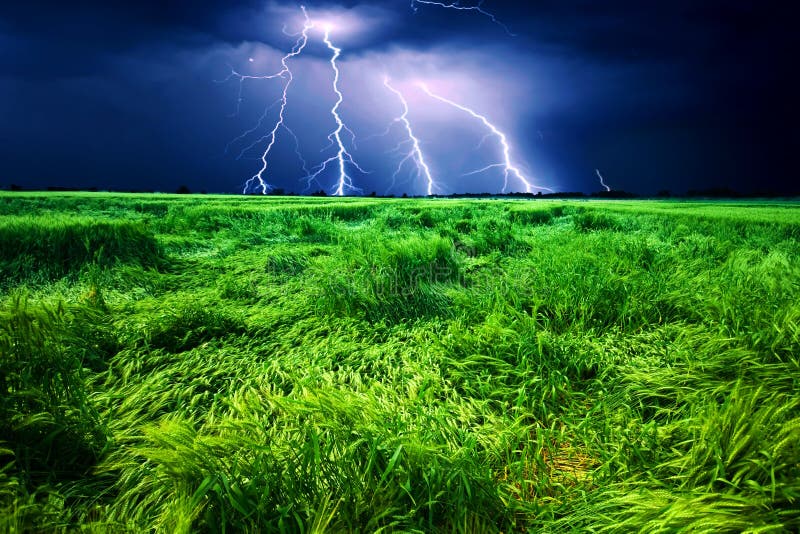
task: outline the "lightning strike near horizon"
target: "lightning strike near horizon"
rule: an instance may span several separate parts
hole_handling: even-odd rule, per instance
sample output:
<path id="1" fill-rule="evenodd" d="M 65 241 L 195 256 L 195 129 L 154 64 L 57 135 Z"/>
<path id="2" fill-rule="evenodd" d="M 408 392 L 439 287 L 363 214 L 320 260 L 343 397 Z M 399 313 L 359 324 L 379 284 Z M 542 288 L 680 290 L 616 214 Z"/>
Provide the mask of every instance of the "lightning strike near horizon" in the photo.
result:
<path id="1" fill-rule="evenodd" d="M 344 96 L 339 88 L 340 74 L 337 61 L 341 54 L 342 50 L 333 44 L 330 37 L 331 27 L 326 25 L 323 41 L 332 53 L 330 64 L 334 73 L 333 90 L 338 98 L 331 110 L 331 114 L 336 124 L 336 128 L 328 137 L 332 146 L 337 148 L 337 154 L 318 165 L 313 172 L 308 174 L 305 178 L 309 184 L 325 171 L 330 163 L 336 162 L 338 167 L 338 180 L 333 194 L 337 196 L 344 196 L 345 192 L 361 192 L 362 190 L 354 185 L 352 178 L 347 171 L 348 163 L 364 174 L 369 173 L 361 168 L 346 148 L 342 139 L 342 131 L 348 132 L 355 140 L 355 134 L 346 125 L 339 114 L 339 109 L 344 100 Z"/>
<path id="2" fill-rule="evenodd" d="M 613 190 L 604 182 L 604 178 L 601 173 L 599 169 L 595 169 L 598 177 L 602 186 L 604 187 L 606 192 L 610 192 Z"/>
<path id="3" fill-rule="evenodd" d="M 387 89 L 397 96 L 402 105 L 403 113 L 392 121 L 390 127 L 395 124 L 402 124 L 406 132 L 408 139 L 399 144 L 396 151 L 400 151 L 404 145 L 410 144 L 411 147 L 399 163 L 392 177 L 392 184 L 389 190 L 394 186 L 397 177 L 406 163 L 410 161 L 414 163 L 418 176 L 424 177 L 427 182 L 427 195 L 434 195 L 433 191 L 436 184 L 433 178 L 429 167 L 425 160 L 420 146 L 420 142 L 413 132 L 412 126 L 408 117 L 410 111 L 408 105 L 407 101 L 401 92 L 393 87 L 390 82 L 390 78 L 387 75 L 384 79 L 384 84 Z"/>
<path id="4" fill-rule="evenodd" d="M 292 48 L 281 60 L 281 69 L 273 74 L 261 76 L 242 74 L 231 68 L 231 73 L 225 81 L 236 78 L 239 84 L 237 104 L 237 115 L 243 99 L 243 88 L 246 80 L 284 79 L 282 95 L 274 103 L 266 107 L 257 124 L 229 143 L 226 152 L 237 143 L 242 143 L 266 128 L 274 108 L 278 107 L 277 118 L 270 130 L 239 151 L 238 160 L 257 147 L 264 145 L 260 169 L 244 185 L 243 193 L 256 192 L 266 194 L 275 188 L 264 179 L 270 166 L 270 156 L 282 129 L 294 140 L 295 152 L 302 165 L 308 191 L 315 181 L 325 190 L 321 177 L 336 168 L 336 179 L 330 193 L 339 197 L 351 193 L 363 193 L 362 189 L 355 185 L 352 173 L 371 174 L 358 164 L 350 151 L 357 150 L 356 135 L 343 119 L 340 111 L 346 99 L 340 87 L 341 78 L 340 61 L 342 50 L 333 43 L 332 34 L 334 30 L 352 31 L 353 23 L 340 17 L 338 13 L 325 12 L 322 18 L 310 17 L 304 5 L 300 6 L 304 19 L 301 30 L 291 34 L 285 25 L 282 30 L 285 35 L 297 38 Z M 329 65 L 333 73 L 332 90 L 336 98 L 329 112 L 335 124 L 334 129 L 326 136 L 330 144 L 320 151 L 328 155 L 333 148 L 334 154 L 310 169 L 300 150 L 300 140 L 293 130 L 287 126 L 285 116 L 289 102 L 289 92 L 295 77 L 289 62 L 305 51 L 310 41 L 312 28 L 321 30 L 323 43 L 330 52 Z M 420 139 L 415 132 L 409 117 L 409 104 L 403 93 L 392 85 L 390 77 L 385 75 L 384 87 L 397 97 L 402 107 L 400 114 L 393 119 L 384 135 L 388 135 L 396 125 L 402 125 L 404 138 L 390 153 L 397 154 L 399 158 L 391 178 L 390 190 L 395 186 L 399 175 L 405 171 L 425 183 L 427 195 L 433 195 L 439 187 L 422 151 Z M 502 150 L 503 159 L 463 176 L 479 174 L 492 169 L 502 169 L 504 178 L 503 193 L 508 189 L 510 177 L 518 179 L 529 194 L 537 190 L 553 191 L 549 188 L 533 184 L 511 157 L 511 148 L 507 136 L 484 116 L 465 106 L 434 93 L 424 84 L 419 85 L 428 96 L 466 113 L 480 121 L 487 130 L 476 150 L 481 148 L 491 138 L 497 139 Z M 457 10 L 478 12 L 509 31 L 493 14 L 483 9 L 483 1 L 470 5 L 461 5 L 458 1 L 410 0 L 414 12 L 420 4 Z"/>
<path id="5" fill-rule="evenodd" d="M 297 137 L 294 133 L 285 123 L 285 113 L 288 102 L 288 92 L 294 79 L 293 73 L 288 65 L 288 61 L 302 53 L 308 42 L 308 32 L 314 28 L 314 24 L 308 16 L 305 6 L 300 6 L 305 20 L 303 29 L 297 34 L 298 38 L 290 52 L 281 59 L 281 70 L 275 74 L 262 76 L 242 75 L 234 70 L 227 79 L 235 78 L 239 79 L 239 91 L 237 107 L 241 105 L 242 97 L 242 88 L 245 80 L 252 79 L 265 80 L 279 78 L 286 79 L 281 97 L 272 105 L 267 108 L 256 126 L 232 141 L 229 145 L 243 138 L 257 130 L 265 120 L 267 115 L 272 108 L 279 104 L 278 119 L 271 130 L 266 134 L 252 143 L 241 152 L 238 159 L 242 157 L 245 152 L 262 142 L 268 142 L 261 157 L 262 165 L 258 172 L 245 183 L 243 190 L 243 195 L 252 190 L 260 190 L 263 195 L 274 188 L 264 180 L 264 176 L 269 166 L 268 158 L 276 142 L 278 133 L 282 129 L 288 132 L 295 141 L 295 150 L 305 170 L 308 166 L 299 149 L 299 142 Z"/>
<path id="6" fill-rule="evenodd" d="M 552 192 L 552 189 L 534 184 L 529 180 L 513 162 L 511 158 L 511 148 L 507 140 L 507 136 L 494 125 L 484 116 L 479 114 L 473 110 L 446 98 L 434 93 L 422 82 L 419 87 L 429 96 L 464 112 L 483 123 L 499 141 L 503 151 L 504 161 L 502 162 L 489 165 L 483 168 L 466 174 L 465 176 L 479 174 L 494 168 L 502 168 L 504 172 L 504 184 L 502 192 L 505 193 L 508 186 L 509 176 L 512 175 L 524 184 L 527 193 L 533 193 L 535 189 Z"/>
<path id="7" fill-rule="evenodd" d="M 501 27 L 509 35 L 513 37 L 516 35 L 510 31 L 510 29 L 493 14 L 483 9 L 484 0 L 480 0 L 477 4 L 469 6 L 462 6 L 458 0 L 450 3 L 430 0 L 411 0 L 411 9 L 416 13 L 418 10 L 418 4 L 434 6 L 461 11 L 474 11 L 488 18 L 494 23 Z"/>

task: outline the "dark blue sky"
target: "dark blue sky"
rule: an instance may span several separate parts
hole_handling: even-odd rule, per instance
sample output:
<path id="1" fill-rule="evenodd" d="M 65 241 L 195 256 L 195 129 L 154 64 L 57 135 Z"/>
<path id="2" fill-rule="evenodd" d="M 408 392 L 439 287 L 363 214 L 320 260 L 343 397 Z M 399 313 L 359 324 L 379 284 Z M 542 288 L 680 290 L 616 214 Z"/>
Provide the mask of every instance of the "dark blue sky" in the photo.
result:
<path id="1" fill-rule="evenodd" d="M 586 0 L 507 1 L 486 0 L 485 5 L 514 35 L 480 14 L 419 5 L 415 14 L 408 0 L 380 2 L 306 2 L 313 19 L 334 15 L 343 22 L 331 37 L 343 51 L 340 61 L 343 117 L 361 141 L 349 149 L 368 174 L 351 173 L 355 184 L 365 191 L 424 194 L 423 181 L 405 166 L 390 192 L 391 176 L 403 155 L 390 150 L 405 139 L 398 125 L 386 136 L 378 137 L 401 111 L 400 102 L 381 85 L 385 73 L 408 98 L 410 119 L 441 193 L 499 191 L 503 184 L 501 168 L 466 177 L 464 173 L 502 160 L 502 148 L 495 137 L 481 142 L 486 130 L 476 119 L 423 94 L 416 83 L 425 82 L 437 93 L 483 114 L 508 136 L 513 162 L 534 183 L 561 191 L 598 191 L 597 168 L 613 187 L 643 194 L 715 187 L 755 190 L 798 191 L 792 159 L 800 143 L 795 84 L 789 80 L 798 47 L 791 15 L 769 2 Z M 280 30 L 298 31 L 299 4 L 249 1 L 20 3 L 0 8 L 0 187 L 13 183 L 29 188 L 56 186 L 172 191 L 184 183 L 194 191 L 236 192 L 261 166 L 262 142 L 236 156 L 265 133 L 264 129 L 229 145 L 238 135 L 254 127 L 267 106 L 280 96 L 283 80 L 249 80 L 244 83 L 242 105 L 236 115 L 238 82 L 218 83 L 234 68 L 245 75 L 272 74 L 294 42 Z M 285 120 L 299 138 L 300 151 L 311 167 L 332 155 L 322 151 L 333 128 L 330 56 L 319 35 L 312 35 L 307 50 L 290 63 L 295 73 Z M 271 184 L 297 193 L 304 189 L 303 174 L 292 138 L 280 131 L 264 178 Z M 322 174 L 312 188 L 332 190 L 336 172 Z M 512 178 L 508 190 L 520 190 L 522 184 Z M 274 108 L 263 125 L 275 121 Z"/>

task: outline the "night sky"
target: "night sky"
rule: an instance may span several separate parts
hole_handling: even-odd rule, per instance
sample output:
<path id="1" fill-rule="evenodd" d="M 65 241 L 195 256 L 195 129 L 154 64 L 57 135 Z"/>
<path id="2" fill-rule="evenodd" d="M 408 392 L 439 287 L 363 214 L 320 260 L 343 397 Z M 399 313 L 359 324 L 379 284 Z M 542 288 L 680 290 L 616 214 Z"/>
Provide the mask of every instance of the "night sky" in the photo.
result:
<path id="1" fill-rule="evenodd" d="M 355 146 L 347 134 L 342 138 L 366 174 L 349 169 L 354 184 L 365 192 L 425 194 L 424 181 L 408 162 L 392 185 L 391 177 L 406 149 L 404 130 L 397 124 L 382 135 L 403 110 L 397 98 L 383 86 L 384 75 L 407 97 L 411 124 L 437 184 L 436 193 L 499 192 L 503 186 L 502 167 L 471 175 L 464 174 L 502 161 L 502 147 L 475 118 L 425 95 L 418 83 L 483 115 L 507 135 L 512 160 L 535 185 L 554 190 L 592 192 L 602 189 L 594 171 L 599 168 L 612 188 L 648 195 L 667 189 L 674 193 L 724 186 L 744 192 L 800 190 L 794 158 L 800 144 L 796 83 L 790 82 L 799 51 L 792 15 L 771 2 L 675 0 L 667 3 L 632 0 L 486 0 L 484 5 L 507 29 L 479 13 L 418 4 L 416 13 L 408 0 L 361 2 L 309 2 L 305 3 L 313 21 L 334 21 L 330 39 L 340 48 L 341 117 L 356 134 Z M 0 187 L 44 188 L 50 186 L 172 192 L 182 184 L 194 191 L 241 192 L 246 181 L 260 169 L 265 135 L 277 119 L 277 107 L 260 117 L 280 96 L 286 79 L 244 80 L 238 106 L 239 81 L 227 78 L 233 69 L 244 75 L 274 74 L 298 37 L 286 36 L 303 28 L 300 5 L 281 1 L 219 1 L 139 2 L 18 2 L 0 7 Z M 284 119 L 299 141 L 280 129 L 263 178 L 273 186 L 300 193 L 307 187 L 297 150 L 311 167 L 336 154 L 325 139 L 335 127 L 330 111 L 335 102 L 329 50 L 316 30 L 303 53 L 288 62 L 294 75 Z M 338 172 L 332 165 L 307 189 L 333 191 Z M 523 184 L 512 176 L 507 191 L 525 191 Z"/>

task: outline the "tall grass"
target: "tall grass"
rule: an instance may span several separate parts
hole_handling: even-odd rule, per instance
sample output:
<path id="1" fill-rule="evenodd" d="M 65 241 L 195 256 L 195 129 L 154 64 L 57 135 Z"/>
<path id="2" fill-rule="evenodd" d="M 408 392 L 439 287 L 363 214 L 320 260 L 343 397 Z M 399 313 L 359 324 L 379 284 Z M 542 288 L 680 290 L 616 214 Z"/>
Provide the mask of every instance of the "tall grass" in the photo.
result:
<path id="1" fill-rule="evenodd" d="M 7 216 L 0 219 L 0 274 L 6 279 L 21 279 L 33 273 L 40 273 L 46 277 L 58 277 L 92 263 L 103 266 L 109 266 L 116 263 L 137 263 L 141 265 L 156 266 L 160 258 L 159 246 L 152 233 L 141 222 L 113 220 L 96 221 L 85 217 L 44 216 Z"/>
<path id="2" fill-rule="evenodd" d="M 800 525 L 800 219 L 794 204 L 395 200 L 1 194 L 0 199 L 3 279 L 0 309 L 0 530 L 16 532 L 403 532 L 628 531 L 686 532 L 797 531 Z"/>
<path id="3" fill-rule="evenodd" d="M 0 311 L 0 384 L 3 394 L 0 404 L 0 440 L 6 444 L 5 454 L 9 454 L 15 464 L 12 470 L 27 484 L 34 485 L 55 478 L 72 478 L 82 476 L 97 459 L 106 439 L 99 415 L 90 401 L 85 382 L 83 361 L 88 355 L 82 342 L 98 340 L 85 321 L 101 321 L 99 315 L 86 310 L 71 313 L 62 303 L 55 306 L 31 304 L 24 294 L 16 293 Z M 81 333 L 88 334 L 84 340 L 78 337 Z"/>
<path id="4" fill-rule="evenodd" d="M 325 313 L 333 315 L 342 313 L 372 320 L 384 320 L 397 321 L 448 313 L 449 300 L 446 294 L 446 288 L 458 282 L 460 273 L 459 260 L 453 245 L 449 240 L 436 236 L 424 237 L 418 236 L 392 241 L 379 241 L 374 231 L 364 235 L 358 235 L 343 242 L 341 255 L 317 261 L 315 267 L 315 282 L 320 291 L 317 304 Z"/>

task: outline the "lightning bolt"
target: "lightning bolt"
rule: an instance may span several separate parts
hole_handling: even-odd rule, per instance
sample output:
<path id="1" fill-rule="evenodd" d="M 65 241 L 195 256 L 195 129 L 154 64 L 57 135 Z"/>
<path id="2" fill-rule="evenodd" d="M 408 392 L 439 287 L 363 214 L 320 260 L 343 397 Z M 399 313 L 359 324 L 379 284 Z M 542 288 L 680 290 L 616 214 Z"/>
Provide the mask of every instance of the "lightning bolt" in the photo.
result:
<path id="1" fill-rule="evenodd" d="M 397 96 L 402 106 L 403 111 L 401 115 L 394 119 L 390 127 L 396 124 L 402 124 L 409 139 L 400 143 L 397 148 L 398 151 L 402 149 L 403 145 L 410 144 L 411 145 L 408 151 L 399 163 L 392 177 L 392 184 L 389 190 L 394 186 L 397 176 L 401 171 L 404 165 L 409 161 L 414 163 L 418 176 L 424 177 L 427 182 L 427 195 L 433 195 L 433 190 L 436 185 L 431 173 L 430 169 L 422 153 L 419 140 L 415 135 L 408 117 L 409 111 L 408 103 L 402 93 L 393 87 L 388 76 L 384 77 L 384 84 L 387 89 Z"/>
<path id="2" fill-rule="evenodd" d="M 424 84 L 419 84 L 420 88 L 431 97 L 466 113 L 482 122 L 485 127 L 497 138 L 501 145 L 504 158 L 503 162 L 489 165 L 481 169 L 465 174 L 464 176 L 479 174 L 494 168 L 502 168 L 504 172 L 504 185 L 502 191 L 504 194 L 508 186 L 509 177 L 513 175 L 515 177 L 524 184 L 527 193 L 532 193 L 534 189 L 543 190 L 552 192 L 554 190 L 534 184 L 529 180 L 513 162 L 511 158 L 511 148 L 508 141 L 507 136 L 494 125 L 484 116 L 479 114 L 473 110 L 439 95 L 435 94 Z"/>
<path id="3" fill-rule="evenodd" d="M 229 64 L 230 72 L 228 76 L 221 80 L 215 80 L 215 83 L 224 84 L 233 79 L 238 79 L 238 88 L 235 111 L 227 116 L 230 118 L 237 117 L 240 113 L 242 103 L 244 99 L 243 97 L 244 83 L 246 80 L 253 79 L 271 79 L 278 76 L 260 76 L 244 75 L 235 70 L 233 66 Z M 248 61 L 253 62 L 252 57 Z"/>
<path id="4" fill-rule="evenodd" d="M 493 14 L 483 9 L 484 0 L 480 0 L 476 5 L 466 6 L 462 6 L 459 1 L 449 2 L 451 3 L 429 0 L 411 0 L 411 7 L 415 14 L 418 10 L 418 4 L 428 5 L 461 11 L 474 11 L 490 19 L 494 23 L 501 27 L 508 34 L 513 37 L 515 36 L 504 23 L 503 23 Z"/>
<path id="5" fill-rule="evenodd" d="M 332 146 L 337 147 L 337 154 L 326 160 L 314 168 L 313 172 L 308 174 L 305 178 L 309 184 L 327 169 L 328 165 L 337 162 L 339 176 L 333 195 L 342 196 L 347 192 L 362 192 L 360 188 L 355 187 L 352 178 L 347 171 L 347 163 L 366 175 L 369 173 L 359 166 L 345 147 L 342 138 L 342 131 L 348 132 L 355 139 L 355 135 L 345 124 L 339 114 L 339 109 L 345 98 L 339 88 L 340 73 L 337 62 L 342 50 L 334 45 L 330 38 L 331 27 L 326 26 L 323 41 L 332 53 L 330 64 L 334 73 L 333 90 L 338 99 L 331 110 L 331 114 L 337 126 L 335 130 L 328 136 Z"/>
<path id="6" fill-rule="evenodd" d="M 285 123 L 285 112 L 288 102 L 288 92 L 294 79 L 293 73 L 288 65 L 288 61 L 302 53 L 308 42 L 308 34 L 315 24 L 309 19 L 305 6 L 300 6 L 305 20 L 303 28 L 291 51 L 282 58 L 280 71 L 272 75 L 258 76 L 243 75 L 232 69 L 231 75 L 227 79 L 235 78 L 239 80 L 239 90 L 237 107 L 241 105 L 242 97 L 242 88 L 245 81 L 252 79 L 265 80 L 279 78 L 286 79 L 281 98 L 274 104 L 267 108 L 256 126 L 235 139 L 232 143 L 242 139 L 256 130 L 263 124 L 269 111 L 275 106 L 279 105 L 278 119 L 271 130 L 266 134 L 247 147 L 240 153 L 239 158 L 248 150 L 266 140 L 267 144 L 261 157 L 262 165 L 258 172 L 245 183 L 243 190 L 243 195 L 252 190 L 260 190 L 263 195 L 274 188 L 264 180 L 264 176 L 269 166 L 268 159 L 271 151 L 276 143 L 278 132 L 282 129 L 289 133 L 295 141 L 295 151 L 302 163 L 305 171 L 307 165 L 299 149 L 299 143 L 296 135 Z"/>
<path id="7" fill-rule="evenodd" d="M 266 107 L 262 115 L 259 119 L 255 126 L 247 130 L 240 135 L 233 139 L 226 145 L 225 151 L 226 155 L 230 152 L 234 145 L 248 138 L 252 134 L 261 129 L 267 119 L 270 112 L 281 103 L 280 99 Z M 239 160 L 243 158 L 248 151 L 266 139 L 266 135 L 261 137 L 241 150 L 240 151 L 236 159 Z"/>
<path id="8" fill-rule="evenodd" d="M 301 162 L 309 188 L 329 167 L 336 166 L 339 175 L 333 190 L 333 195 L 342 196 L 351 192 L 360 193 L 348 171 L 354 169 L 364 174 L 370 174 L 357 163 L 345 144 L 343 137 L 348 134 L 350 146 L 356 149 L 356 136 L 340 116 L 340 109 L 344 101 L 344 96 L 339 86 L 341 75 L 338 62 L 343 50 L 332 43 L 331 35 L 332 26 L 326 23 L 320 23 L 324 28 L 323 42 L 331 52 L 330 65 L 334 74 L 332 88 L 336 100 L 330 111 L 336 126 L 328 136 L 330 145 L 321 151 L 335 148 L 335 154 L 309 171 L 307 163 L 301 152 L 298 137 L 286 124 L 285 115 L 288 104 L 288 94 L 295 77 L 288 63 L 305 50 L 309 41 L 309 32 L 317 26 L 309 17 L 305 6 L 300 6 L 305 20 L 302 30 L 291 35 L 284 26 L 283 33 L 297 39 L 293 47 L 281 60 L 281 70 L 274 74 L 259 76 L 242 74 L 233 69 L 225 81 L 236 79 L 239 84 L 236 115 L 240 112 L 244 85 L 247 80 L 266 80 L 278 78 L 285 80 L 281 97 L 264 111 L 257 124 L 229 143 L 226 152 L 236 143 L 242 142 L 264 126 L 273 108 L 279 107 L 277 119 L 271 130 L 241 150 L 237 159 L 241 159 L 246 153 L 262 143 L 267 143 L 260 157 L 262 163 L 261 168 L 244 185 L 243 193 L 258 191 L 265 194 L 274 188 L 265 179 L 269 164 L 269 156 L 276 143 L 279 133 L 282 129 L 294 139 L 295 153 Z M 422 152 L 420 140 L 415 134 L 409 118 L 409 105 L 403 94 L 393 86 L 388 76 L 384 80 L 385 87 L 397 97 L 402 107 L 402 113 L 391 122 L 386 134 L 396 125 L 401 123 L 407 136 L 393 151 L 401 154 L 401 158 L 392 177 L 392 188 L 402 170 L 412 163 L 418 177 L 426 181 L 428 195 L 434 195 L 434 189 L 438 187 Z M 502 148 L 503 160 L 467 174 L 465 176 L 482 173 L 495 168 L 502 168 L 504 173 L 503 193 L 508 187 L 510 176 L 515 177 L 525 185 L 525 191 L 531 193 L 535 189 L 551 191 L 551 189 L 533 184 L 512 160 L 507 136 L 482 115 L 469 108 L 430 91 L 426 85 L 420 85 L 428 96 L 454 107 L 481 121 L 488 131 L 478 146 L 479 149 L 490 137 L 496 137 Z M 462 11 L 475 11 L 487 17 L 510 33 L 507 27 L 491 13 L 483 9 L 483 0 L 474 5 L 463 6 L 457 1 L 411 0 L 411 7 L 416 12 L 419 4 L 434 6 Z"/>
<path id="9" fill-rule="evenodd" d="M 599 169 L 595 169 L 598 177 L 602 186 L 605 188 L 606 192 L 611 192 L 612 190 L 604 181 L 604 179 Z"/>

